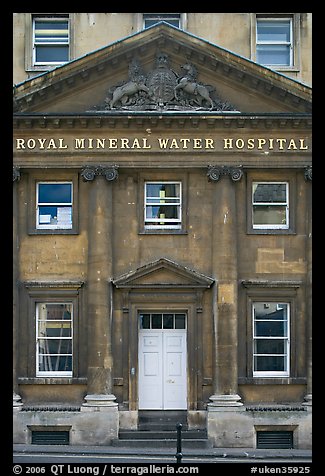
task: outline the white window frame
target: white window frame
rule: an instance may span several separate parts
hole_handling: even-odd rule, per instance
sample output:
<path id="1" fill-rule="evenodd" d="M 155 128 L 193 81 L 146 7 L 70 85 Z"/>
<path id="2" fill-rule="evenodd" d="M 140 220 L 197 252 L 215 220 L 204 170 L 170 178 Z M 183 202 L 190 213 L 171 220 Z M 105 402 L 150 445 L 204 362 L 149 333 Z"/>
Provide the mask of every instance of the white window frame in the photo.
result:
<path id="1" fill-rule="evenodd" d="M 168 13 L 143 13 L 142 16 L 142 28 L 145 29 L 150 28 L 145 26 L 145 19 L 146 21 L 145 15 L 152 15 L 153 19 L 157 18 L 157 22 L 162 21 L 166 21 L 168 24 L 168 19 L 166 18 L 165 20 L 164 16 L 167 15 L 175 15 L 174 19 L 178 19 L 179 23 L 178 28 L 180 29 L 184 29 L 184 23 L 183 14 L 181 13 L 172 13 L 174 14 Z"/>
<path id="2" fill-rule="evenodd" d="M 269 377 L 290 377 L 290 302 L 277 302 L 277 309 L 281 304 L 285 304 L 287 307 L 287 335 L 282 337 L 266 336 L 255 336 L 255 304 L 275 304 L 275 302 L 269 301 L 256 301 L 252 303 L 252 337 L 253 335 L 252 344 L 252 361 L 253 377 L 258 377 L 262 378 Z M 286 370 L 282 371 L 255 371 L 254 366 L 255 356 L 263 354 L 258 354 L 254 352 L 255 342 L 260 339 L 267 340 L 277 340 L 281 339 L 286 342 L 286 352 L 283 356 L 283 359 L 285 359 L 285 366 Z M 264 354 L 268 356 L 270 356 L 274 354 Z M 279 356 L 279 354 L 275 354 L 273 355 Z"/>
<path id="3" fill-rule="evenodd" d="M 283 64 L 275 63 L 277 64 L 260 63 L 266 66 L 274 68 L 289 68 L 293 67 L 294 63 L 294 57 L 293 52 L 294 48 L 293 43 L 294 42 L 293 35 L 293 17 L 277 17 L 279 18 L 271 17 L 266 17 L 262 18 L 256 18 L 256 59 L 257 57 L 257 47 L 261 45 L 282 45 L 289 46 L 289 64 Z M 271 22 L 276 23 L 281 21 L 288 21 L 290 24 L 290 41 L 286 42 L 284 41 L 276 41 L 258 40 L 258 25 L 263 22 Z"/>
<path id="4" fill-rule="evenodd" d="M 73 344 L 74 312 L 74 306 L 73 302 L 69 301 L 42 301 L 36 303 L 35 315 L 36 317 L 36 377 L 73 377 Z M 43 371 L 39 370 L 40 357 L 39 350 L 39 341 L 44 340 L 59 339 L 56 337 L 46 337 L 38 335 L 40 306 L 49 304 L 64 305 L 71 305 L 71 319 L 62 321 L 63 322 L 71 322 L 71 337 L 60 337 L 60 339 L 65 340 L 71 340 L 71 357 L 72 361 L 71 367 L 71 371 L 60 371 L 56 370 L 50 371 Z M 57 354 L 60 355 L 70 355 L 70 354 Z M 55 354 L 48 354 L 51 355 L 57 355 Z"/>
<path id="5" fill-rule="evenodd" d="M 70 21 L 69 16 L 39 16 L 34 16 L 32 22 L 32 62 L 33 66 L 54 66 L 61 65 L 67 63 L 70 59 L 70 45 L 71 41 L 70 36 L 71 38 L 70 31 Z M 36 42 L 35 33 L 35 22 L 40 21 L 51 23 L 52 22 L 67 21 L 68 25 L 68 38 L 63 42 L 58 42 L 54 40 L 51 42 L 47 41 L 43 43 L 40 41 Z M 56 61 L 36 62 L 36 52 L 37 46 L 42 46 L 40 45 L 45 45 L 49 46 L 54 45 L 54 46 L 59 45 L 68 45 L 68 59 L 65 61 Z"/>
<path id="6" fill-rule="evenodd" d="M 252 201 L 251 199 L 252 206 L 252 227 L 254 230 L 261 229 L 289 229 L 289 181 L 266 181 L 252 180 Z M 280 202 L 254 202 L 254 184 L 285 184 L 286 186 L 286 203 Z M 280 224 L 254 224 L 254 206 L 281 206 L 285 207 L 286 224 Z"/>
<path id="7" fill-rule="evenodd" d="M 145 312 L 139 312 L 138 316 L 139 328 L 141 330 L 149 331 L 150 330 L 156 331 L 159 330 L 186 330 L 187 328 L 187 314 L 186 312 L 176 311 L 151 311 L 153 312 L 147 311 L 143 311 Z M 173 317 L 173 327 L 169 328 L 165 328 L 163 325 L 163 320 L 165 315 L 172 315 Z M 159 314 L 163 317 L 162 318 L 161 327 L 152 327 L 152 316 Z M 176 317 L 174 317 L 178 314 L 184 316 L 184 327 L 176 327 Z M 144 315 L 148 315 L 149 317 L 149 327 L 143 327 L 142 325 L 142 321 L 141 316 L 143 316 Z"/>
<path id="8" fill-rule="evenodd" d="M 149 180 L 144 182 L 144 227 L 146 230 L 165 229 L 181 229 L 182 225 L 182 181 L 151 181 Z M 153 206 L 149 203 L 147 204 L 147 186 L 151 184 L 156 184 L 167 185 L 172 184 L 179 185 L 179 197 L 174 197 L 176 201 L 166 204 L 168 205 L 175 206 L 179 207 L 179 218 L 169 219 L 171 218 L 153 218 L 147 217 L 147 206 Z M 161 223 L 165 220 L 171 221 L 175 224 L 165 224 Z M 146 222 L 152 222 L 149 224 Z M 157 198 L 156 196 L 152 198 Z"/>
<path id="9" fill-rule="evenodd" d="M 73 181 L 40 181 L 42 180 L 36 182 L 36 229 L 46 229 L 63 230 L 69 229 L 70 231 L 73 227 Z M 39 185 L 48 184 L 52 185 L 59 184 L 69 184 L 71 187 L 71 202 L 66 202 L 62 203 L 58 202 L 48 203 L 39 202 Z M 70 207 L 71 209 L 71 224 L 67 225 L 57 224 L 40 224 L 40 218 L 39 207 L 42 206 L 54 206 L 58 207 L 61 206 L 65 208 Z"/>

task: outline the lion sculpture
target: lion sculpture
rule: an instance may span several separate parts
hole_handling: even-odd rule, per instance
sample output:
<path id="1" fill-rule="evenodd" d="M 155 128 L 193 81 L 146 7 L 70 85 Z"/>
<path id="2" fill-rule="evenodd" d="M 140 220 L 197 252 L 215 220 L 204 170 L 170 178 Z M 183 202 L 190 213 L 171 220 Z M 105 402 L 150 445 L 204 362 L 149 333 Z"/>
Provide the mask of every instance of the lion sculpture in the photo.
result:
<path id="1" fill-rule="evenodd" d="M 175 94 L 175 98 L 178 99 L 178 91 L 181 90 L 195 97 L 195 102 L 200 106 L 202 106 L 204 100 L 209 104 L 209 108 L 212 109 L 214 105 L 207 87 L 201 84 L 196 81 L 197 73 L 196 68 L 190 64 L 186 64 L 181 67 L 187 74 L 178 80 L 179 81 L 174 90 Z"/>

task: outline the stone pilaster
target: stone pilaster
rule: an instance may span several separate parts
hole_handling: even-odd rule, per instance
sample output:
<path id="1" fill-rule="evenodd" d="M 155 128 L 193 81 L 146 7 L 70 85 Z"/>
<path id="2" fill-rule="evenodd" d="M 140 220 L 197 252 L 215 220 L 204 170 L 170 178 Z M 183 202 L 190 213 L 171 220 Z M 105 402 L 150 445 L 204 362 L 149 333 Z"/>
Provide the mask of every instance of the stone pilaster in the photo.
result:
<path id="1" fill-rule="evenodd" d="M 213 215 L 213 276 L 216 280 L 217 285 L 215 290 L 214 303 L 214 328 L 215 346 L 214 351 L 215 355 L 214 372 L 214 392 L 210 399 L 209 410 L 213 407 L 229 408 L 242 407 L 238 393 L 237 342 L 238 338 L 237 333 L 237 251 L 236 228 L 236 183 L 241 179 L 243 172 L 241 166 L 210 166 L 207 173 L 209 180 L 215 182 L 214 198 Z"/>
<path id="2" fill-rule="evenodd" d="M 112 289 L 111 285 L 112 273 L 112 243 L 113 239 L 112 226 L 112 183 L 117 177 L 117 171 L 115 167 L 89 166 L 84 168 L 81 174 L 84 181 L 89 183 L 89 191 L 88 270 L 88 373 L 87 394 L 85 398 L 85 402 L 82 407 L 82 411 L 113 410 L 117 413 L 117 406 L 116 399 L 112 392 L 113 386 L 112 372 L 113 368 L 113 363 L 111 343 L 112 309 Z M 102 424 L 98 419 L 98 425 Z"/>
<path id="3" fill-rule="evenodd" d="M 234 440 L 240 446 L 238 435 L 239 430 L 244 424 L 245 416 L 244 407 L 238 394 L 238 388 L 237 321 L 238 317 L 237 304 L 238 285 L 237 270 L 236 208 L 236 183 L 242 178 L 242 171 L 241 167 L 218 166 L 214 167 L 209 166 L 208 175 L 209 181 L 215 182 L 212 225 L 213 254 L 212 258 L 213 270 L 213 277 L 217 284 L 214 290 L 214 306 L 213 310 L 214 328 L 214 364 L 213 393 L 210 397 L 210 402 L 207 406 L 207 423 L 208 437 L 215 447 L 226 445 L 234 446 Z"/>

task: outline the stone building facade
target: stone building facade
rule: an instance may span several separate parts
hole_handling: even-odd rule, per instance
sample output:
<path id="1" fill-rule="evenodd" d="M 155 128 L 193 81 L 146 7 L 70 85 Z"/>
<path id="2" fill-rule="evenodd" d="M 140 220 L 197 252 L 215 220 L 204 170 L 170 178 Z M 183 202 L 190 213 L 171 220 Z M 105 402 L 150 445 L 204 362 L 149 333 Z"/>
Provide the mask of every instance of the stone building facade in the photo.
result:
<path id="1" fill-rule="evenodd" d="M 293 448 L 311 448 L 311 87 L 295 78 L 296 70 L 284 74 L 164 21 L 131 34 L 120 35 L 119 39 L 56 67 L 24 79 L 14 86 L 14 161 L 13 166 L 14 255 L 14 373 L 13 377 L 14 443 L 28 443 L 43 432 L 66 432 L 71 444 L 107 445 L 118 439 L 122 429 L 137 430 L 142 412 L 185 413 L 188 427 L 204 429 L 215 447 L 257 447 L 259 438 L 266 434 L 291 435 Z M 41 23 L 34 22 L 35 43 L 42 36 L 47 38 Z M 186 14 L 188 24 L 199 25 L 200 14 Z M 85 18 L 75 16 L 97 14 L 73 14 L 80 25 Z M 298 36 L 308 44 L 303 28 Z M 297 32 L 296 14 L 291 15 Z M 16 21 L 25 21 L 24 13 Z"/>

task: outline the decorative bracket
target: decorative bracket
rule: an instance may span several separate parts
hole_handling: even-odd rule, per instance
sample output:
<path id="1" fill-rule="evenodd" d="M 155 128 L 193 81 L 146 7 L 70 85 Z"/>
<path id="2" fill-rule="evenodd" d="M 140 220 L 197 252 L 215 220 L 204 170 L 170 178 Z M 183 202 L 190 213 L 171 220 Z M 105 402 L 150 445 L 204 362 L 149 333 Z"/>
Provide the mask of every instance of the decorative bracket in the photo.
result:
<path id="1" fill-rule="evenodd" d="M 242 165 L 236 166 L 225 166 L 227 165 L 220 166 L 216 166 L 210 165 L 209 164 L 207 174 L 209 182 L 210 181 L 216 182 L 220 180 L 221 176 L 226 175 L 230 177 L 233 182 L 239 182 L 243 175 Z"/>
<path id="2" fill-rule="evenodd" d="M 105 177 L 107 181 L 113 181 L 118 178 L 118 170 L 117 172 L 118 167 L 117 165 L 111 166 L 92 165 L 88 165 L 82 168 L 81 175 L 82 177 L 85 182 L 89 182 L 94 180 L 96 176 L 97 176 L 101 175 Z"/>
<path id="3" fill-rule="evenodd" d="M 20 172 L 20 168 L 16 166 L 13 166 L 13 182 L 18 182 L 20 180 L 21 176 Z"/>
<path id="4" fill-rule="evenodd" d="M 312 166 L 307 166 L 305 167 L 304 176 L 306 181 L 312 181 Z"/>

